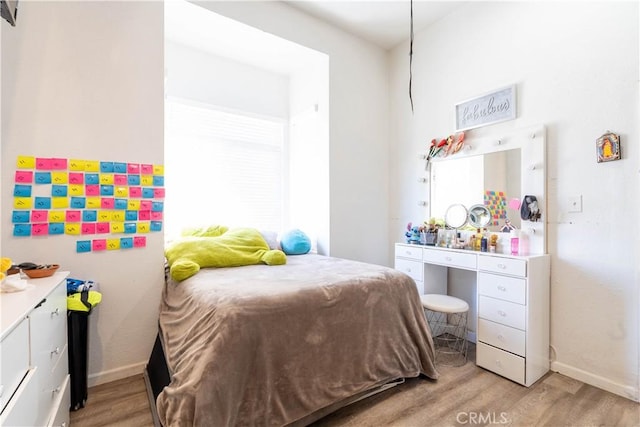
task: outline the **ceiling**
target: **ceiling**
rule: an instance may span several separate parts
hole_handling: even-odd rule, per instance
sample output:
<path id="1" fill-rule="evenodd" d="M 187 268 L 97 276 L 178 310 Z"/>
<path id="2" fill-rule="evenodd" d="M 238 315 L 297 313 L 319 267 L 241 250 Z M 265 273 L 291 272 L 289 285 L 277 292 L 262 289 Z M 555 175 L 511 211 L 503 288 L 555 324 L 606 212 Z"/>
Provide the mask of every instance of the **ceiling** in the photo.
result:
<path id="1" fill-rule="evenodd" d="M 295 8 L 373 43 L 385 49 L 389 49 L 410 38 L 411 4 L 409 0 L 282 0 L 287 4 Z M 468 2 L 450 1 L 413 0 L 414 30 L 418 32 Z"/>

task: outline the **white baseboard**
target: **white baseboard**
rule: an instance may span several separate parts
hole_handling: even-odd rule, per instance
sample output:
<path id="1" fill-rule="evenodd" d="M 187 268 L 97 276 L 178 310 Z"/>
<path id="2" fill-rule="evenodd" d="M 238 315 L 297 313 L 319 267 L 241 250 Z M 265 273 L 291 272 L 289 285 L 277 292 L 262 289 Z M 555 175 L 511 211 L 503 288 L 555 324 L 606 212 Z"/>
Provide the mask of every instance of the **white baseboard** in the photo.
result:
<path id="1" fill-rule="evenodd" d="M 101 372 L 88 375 L 87 381 L 88 387 L 90 387 L 114 381 L 143 373 L 146 366 L 146 361 L 139 363 L 130 365 L 111 370 Z"/>
<path id="2" fill-rule="evenodd" d="M 593 386 L 637 402 L 640 402 L 640 390 L 636 388 L 615 382 L 608 379 L 583 370 L 560 362 L 555 361 L 551 363 L 550 369 L 554 371 Z"/>

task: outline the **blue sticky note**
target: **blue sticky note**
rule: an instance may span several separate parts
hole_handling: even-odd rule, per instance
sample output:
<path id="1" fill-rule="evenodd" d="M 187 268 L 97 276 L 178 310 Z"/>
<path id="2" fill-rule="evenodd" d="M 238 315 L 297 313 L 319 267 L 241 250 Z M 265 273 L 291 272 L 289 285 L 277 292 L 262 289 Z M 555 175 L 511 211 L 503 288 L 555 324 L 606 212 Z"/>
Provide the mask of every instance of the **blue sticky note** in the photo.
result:
<path id="1" fill-rule="evenodd" d="M 85 183 L 87 185 L 95 185 L 99 184 L 99 174 L 95 173 L 86 173 L 84 177 Z"/>
<path id="2" fill-rule="evenodd" d="M 100 185 L 100 195 L 103 196 L 113 196 L 114 194 L 114 186 L 112 185 Z"/>
<path id="3" fill-rule="evenodd" d="M 51 184 L 52 181 L 51 172 L 35 172 L 34 177 L 34 182 L 37 184 Z"/>
<path id="4" fill-rule="evenodd" d="M 113 173 L 114 171 L 114 163 L 112 162 L 100 162 L 100 172 L 103 173 Z"/>
<path id="5" fill-rule="evenodd" d="M 140 185 L 140 175 L 128 175 L 127 177 L 128 185 Z"/>
<path id="6" fill-rule="evenodd" d="M 118 199 L 116 198 L 114 202 L 114 209 L 119 210 L 126 210 L 128 206 L 128 200 L 126 199 Z"/>
<path id="7" fill-rule="evenodd" d="M 116 173 L 123 173 L 121 174 L 127 173 L 127 167 L 126 163 L 120 162 L 114 162 L 113 165 L 113 172 Z"/>
<path id="8" fill-rule="evenodd" d="M 24 185 L 16 184 L 14 188 L 14 197 L 31 197 L 31 192 L 32 186 L 30 185 Z"/>
<path id="9" fill-rule="evenodd" d="M 152 202 L 152 209 L 150 209 L 154 212 L 162 212 L 163 210 L 163 202 L 157 201 L 159 202 Z"/>
<path id="10" fill-rule="evenodd" d="M 153 232 L 157 232 L 162 230 L 162 222 L 160 221 L 151 221 L 150 226 L 150 230 Z"/>
<path id="11" fill-rule="evenodd" d="M 125 213 L 125 220 L 128 221 L 137 221 L 138 219 L 138 213 L 137 211 L 127 210 Z"/>
<path id="12" fill-rule="evenodd" d="M 160 176 L 154 175 L 153 178 L 153 186 L 164 186 L 164 176 Z"/>
<path id="13" fill-rule="evenodd" d="M 121 238 L 120 241 L 120 248 L 123 249 L 128 249 L 133 247 L 133 238 L 128 237 L 130 238 Z"/>
<path id="14" fill-rule="evenodd" d="M 52 197 L 66 197 L 68 192 L 67 187 L 66 185 L 52 185 L 52 188 L 51 193 Z"/>
<path id="15" fill-rule="evenodd" d="M 13 236 L 21 237 L 22 236 L 30 236 L 31 234 L 31 224 L 15 224 L 14 227 L 13 232 Z"/>
<path id="16" fill-rule="evenodd" d="M 28 211 L 13 211 L 12 216 L 12 223 L 16 224 L 17 223 L 29 223 L 30 221 L 30 212 Z"/>
<path id="17" fill-rule="evenodd" d="M 89 240 L 86 240 L 82 241 L 77 241 L 76 244 L 76 249 L 77 253 L 81 253 L 90 252 L 91 250 L 91 241 Z"/>
<path id="18" fill-rule="evenodd" d="M 86 205 L 86 198 L 84 197 L 76 197 L 72 196 L 70 200 L 70 207 L 76 209 L 84 209 Z"/>
<path id="19" fill-rule="evenodd" d="M 137 224 L 135 223 L 125 223 L 124 226 L 124 232 L 127 233 L 136 233 L 137 229 Z"/>
<path id="20" fill-rule="evenodd" d="M 82 221 L 85 222 L 93 222 L 97 221 L 97 211 L 95 210 L 84 210 L 82 213 Z"/>
<path id="21" fill-rule="evenodd" d="M 64 223 L 49 223 L 49 235 L 65 234 L 64 233 Z"/>
<path id="22" fill-rule="evenodd" d="M 37 209 L 51 209 L 51 198 L 49 197 L 35 197 L 34 207 Z"/>
<path id="23" fill-rule="evenodd" d="M 154 198 L 154 189 L 149 187 L 146 187 L 142 188 L 142 197 L 145 198 L 151 199 Z"/>

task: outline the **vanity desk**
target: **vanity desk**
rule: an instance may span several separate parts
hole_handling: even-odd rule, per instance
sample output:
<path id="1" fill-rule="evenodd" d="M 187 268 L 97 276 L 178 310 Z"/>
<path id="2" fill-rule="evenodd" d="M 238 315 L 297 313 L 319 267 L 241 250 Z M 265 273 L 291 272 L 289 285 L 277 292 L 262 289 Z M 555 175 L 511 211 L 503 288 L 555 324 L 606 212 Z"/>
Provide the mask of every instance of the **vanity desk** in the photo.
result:
<path id="1" fill-rule="evenodd" d="M 449 268 L 475 272 L 476 298 L 476 312 L 476 364 L 525 386 L 530 386 L 549 370 L 549 323 L 550 263 L 548 255 L 515 256 L 494 253 L 397 243 L 395 247 L 395 268 L 414 278 L 420 294 L 434 293 L 447 294 Z"/>

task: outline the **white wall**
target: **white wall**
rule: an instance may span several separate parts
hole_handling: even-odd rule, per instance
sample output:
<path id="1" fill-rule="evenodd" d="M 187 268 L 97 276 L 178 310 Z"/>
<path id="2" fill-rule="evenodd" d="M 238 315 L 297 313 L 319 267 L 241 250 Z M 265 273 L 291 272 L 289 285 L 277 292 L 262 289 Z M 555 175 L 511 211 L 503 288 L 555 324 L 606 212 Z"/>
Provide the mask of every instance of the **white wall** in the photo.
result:
<path id="1" fill-rule="evenodd" d="M 547 211 L 542 213 L 548 222 L 548 250 L 551 255 L 551 319 L 552 369 L 635 400 L 639 399 L 639 325 L 638 218 L 639 171 L 638 126 L 639 14 L 637 2 L 472 2 L 415 36 L 414 47 L 414 92 L 415 114 L 411 114 L 406 89 L 408 62 L 406 46 L 400 45 L 391 52 L 391 132 L 394 142 L 390 147 L 390 244 L 402 238 L 403 224 L 424 219 L 424 210 L 415 203 L 424 197 L 425 186 L 415 181 L 421 170 L 416 153 L 426 152 L 428 141 L 454 132 L 454 104 L 510 84 L 517 84 L 518 119 L 470 131 L 469 135 L 485 135 L 540 124 L 547 127 Z M 595 155 L 595 140 L 607 130 L 619 133 L 622 139 L 623 160 L 598 164 Z M 568 198 L 582 195 L 583 212 L 568 213 Z"/>
<path id="2" fill-rule="evenodd" d="M 146 248 L 100 253 L 76 254 L 77 237 L 57 236 L 41 238 L 16 238 L 12 236 L 11 212 L 15 163 L 18 155 L 106 160 L 163 164 L 163 8 L 160 2 L 26 2 L 21 2 L 16 28 L 1 22 L 2 40 L 2 253 L 17 262 L 58 263 L 74 277 L 98 281 L 104 300 L 90 316 L 89 381 L 106 381 L 140 372 L 150 353 L 155 335 L 161 287 L 163 282 L 163 233 L 149 233 Z"/>

